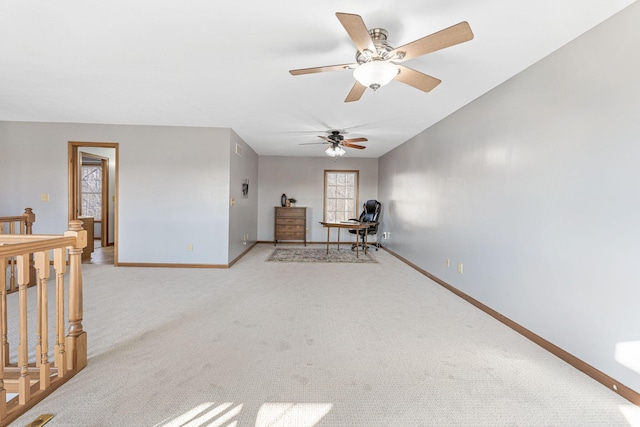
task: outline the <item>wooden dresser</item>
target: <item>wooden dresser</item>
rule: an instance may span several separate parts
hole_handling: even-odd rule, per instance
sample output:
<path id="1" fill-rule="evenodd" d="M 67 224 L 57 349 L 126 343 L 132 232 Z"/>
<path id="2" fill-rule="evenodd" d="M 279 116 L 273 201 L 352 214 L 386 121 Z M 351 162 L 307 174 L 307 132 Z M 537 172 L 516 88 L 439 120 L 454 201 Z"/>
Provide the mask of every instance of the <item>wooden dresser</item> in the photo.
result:
<path id="1" fill-rule="evenodd" d="M 82 260 L 86 260 L 91 258 L 91 255 L 94 251 L 94 217 L 81 216 L 77 218 L 82 221 L 83 225 L 82 224 L 83 229 L 87 231 L 87 246 L 83 250 L 81 257 Z"/>
<path id="2" fill-rule="evenodd" d="M 275 207 L 274 247 L 279 240 L 303 240 L 306 247 L 306 207 Z"/>

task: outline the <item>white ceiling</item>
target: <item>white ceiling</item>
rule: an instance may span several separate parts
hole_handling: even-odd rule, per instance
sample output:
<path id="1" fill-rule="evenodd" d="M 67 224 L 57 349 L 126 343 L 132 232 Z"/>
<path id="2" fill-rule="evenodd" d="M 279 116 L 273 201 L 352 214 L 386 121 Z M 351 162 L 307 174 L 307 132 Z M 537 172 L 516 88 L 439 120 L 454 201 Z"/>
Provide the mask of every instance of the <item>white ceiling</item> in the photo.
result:
<path id="1" fill-rule="evenodd" d="M 332 128 L 348 131 L 348 137 L 368 137 L 367 150 L 348 150 L 347 157 L 379 157 L 506 80 L 632 3 L 634 0 L 370 0 L 366 2 L 347 0 L 274 0 L 270 1 L 154 0 L 50 1 L 0 0 L 0 120 L 224 127 L 231 128 L 260 155 L 323 156 L 323 145 L 299 145 L 310 142 L 322 142 L 317 136 Z M 407 66 L 441 79 L 442 83 L 428 94 L 396 81 L 375 92 L 368 89 L 359 102 L 343 103 L 355 80 L 349 70 L 291 77 L 287 70 L 353 62 L 356 49 L 335 15 L 335 11 L 360 14 L 368 28 L 386 28 L 390 43 L 397 47 L 465 20 L 469 23 L 476 37 L 471 41 L 405 62 Z"/>

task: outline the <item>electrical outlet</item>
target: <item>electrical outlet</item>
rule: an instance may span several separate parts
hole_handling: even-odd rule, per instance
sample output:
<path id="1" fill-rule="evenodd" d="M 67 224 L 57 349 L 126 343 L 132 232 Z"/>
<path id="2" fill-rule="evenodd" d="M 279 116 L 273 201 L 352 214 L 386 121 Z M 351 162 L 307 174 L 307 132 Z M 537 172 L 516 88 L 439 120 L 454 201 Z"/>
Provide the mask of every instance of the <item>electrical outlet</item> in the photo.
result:
<path id="1" fill-rule="evenodd" d="M 450 266 L 450 260 L 448 257 L 445 261 L 445 264 L 448 269 Z"/>
<path id="2" fill-rule="evenodd" d="M 49 200 L 49 194 L 45 193 L 42 193 L 41 196 L 41 201 L 46 202 L 50 201 Z"/>
<path id="3" fill-rule="evenodd" d="M 458 266 L 458 272 L 461 274 L 463 274 L 463 263 L 459 263 Z"/>
<path id="4" fill-rule="evenodd" d="M 193 245 L 192 243 L 188 243 L 187 248 L 188 251 L 193 251 Z"/>

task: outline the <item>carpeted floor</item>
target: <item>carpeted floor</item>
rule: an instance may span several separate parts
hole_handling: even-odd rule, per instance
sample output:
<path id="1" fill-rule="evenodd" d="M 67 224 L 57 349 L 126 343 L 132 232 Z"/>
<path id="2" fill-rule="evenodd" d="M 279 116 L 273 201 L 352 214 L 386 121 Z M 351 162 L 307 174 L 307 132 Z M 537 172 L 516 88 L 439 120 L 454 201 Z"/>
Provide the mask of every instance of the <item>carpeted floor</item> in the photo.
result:
<path id="1" fill-rule="evenodd" d="M 358 254 L 348 248 L 329 248 L 328 252 L 324 246 L 321 248 L 276 248 L 266 261 L 279 262 L 313 262 L 336 263 L 373 263 L 377 262 L 373 257 L 369 250 L 366 255 L 361 249 Z"/>
<path id="2" fill-rule="evenodd" d="M 297 263 L 265 262 L 274 249 L 272 244 L 259 244 L 229 269 L 130 268 L 83 264 L 84 302 L 84 328 L 88 334 L 88 367 L 13 424 L 24 427 L 42 413 L 55 414 L 46 427 L 130 427 L 226 426 L 230 427 L 417 426 L 533 426 L 627 427 L 640 424 L 640 409 L 423 276 L 383 250 L 374 253 L 377 263 Z"/>

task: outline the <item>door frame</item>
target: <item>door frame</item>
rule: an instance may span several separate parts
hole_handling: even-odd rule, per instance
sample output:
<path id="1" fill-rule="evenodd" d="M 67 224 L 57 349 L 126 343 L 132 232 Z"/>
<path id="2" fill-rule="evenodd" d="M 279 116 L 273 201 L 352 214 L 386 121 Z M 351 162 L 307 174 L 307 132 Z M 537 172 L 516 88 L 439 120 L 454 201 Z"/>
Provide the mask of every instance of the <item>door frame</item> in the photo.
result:
<path id="1" fill-rule="evenodd" d="M 114 265 L 118 266 L 118 234 L 119 212 L 119 143 L 109 142 L 90 142 L 68 141 L 68 222 L 77 218 L 77 211 L 79 204 L 78 195 L 79 179 L 80 153 L 82 147 L 105 148 L 110 148 L 114 149 L 115 164 L 114 167 L 115 175 L 113 192 L 114 196 L 113 204 L 114 210 L 114 222 L 113 226 L 114 238 Z M 108 236 L 106 232 L 108 219 L 108 209 L 106 218 L 103 218 L 102 235 L 103 242 L 108 242 Z"/>

